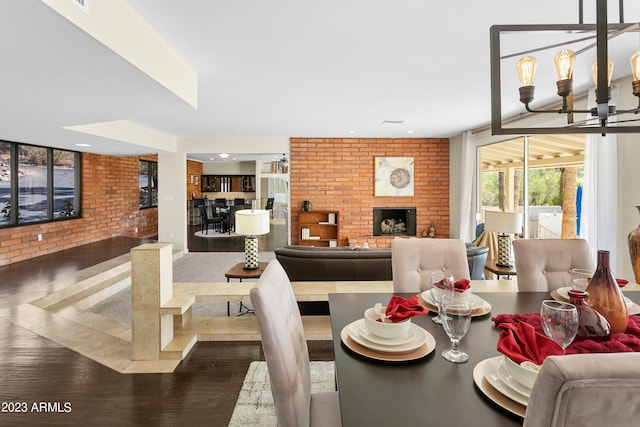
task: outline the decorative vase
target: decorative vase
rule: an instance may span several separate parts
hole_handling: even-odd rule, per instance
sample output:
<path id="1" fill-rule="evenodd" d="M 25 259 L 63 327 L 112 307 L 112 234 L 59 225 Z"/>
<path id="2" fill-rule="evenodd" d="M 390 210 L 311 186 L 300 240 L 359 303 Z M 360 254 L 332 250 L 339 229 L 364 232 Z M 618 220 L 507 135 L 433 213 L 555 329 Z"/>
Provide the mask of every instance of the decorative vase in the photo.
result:
<path id="1" fill-rule="evenodd" d="M 611 334 L 619 333 L 625 331 L 628 325 L 628 310 L 623 296 L 609 267 L 610 259 L 610 255 L 609 251 L 599 250 L 597 257 L 597 267 L 586 289 L 589 296 L 586 301 L 598 312 L 606 318 L 611 327 Z"/>
<path id="2" fill-rule="evenodd" d="M 595 310 L 586 300 L 589 295 L 587 292 L 575 289 L 570 289 L 568 292 L 571 303 L 575 305 L 578 312 L 579 324 L 577 335 L 584 338 L 607 337 L 610 333 L 610 325 L 606 318 Z"/>
<path id="3" fill-rule="evenodd" d="M 638 227 L 630 232 L 628 236 L 628 244 L 631 261 L 635 276 L 636 283 L 640 283 L 640 224 Z M 637 208 L 640 213 L 640 206 L 636 206 L 636 210 Z"/>

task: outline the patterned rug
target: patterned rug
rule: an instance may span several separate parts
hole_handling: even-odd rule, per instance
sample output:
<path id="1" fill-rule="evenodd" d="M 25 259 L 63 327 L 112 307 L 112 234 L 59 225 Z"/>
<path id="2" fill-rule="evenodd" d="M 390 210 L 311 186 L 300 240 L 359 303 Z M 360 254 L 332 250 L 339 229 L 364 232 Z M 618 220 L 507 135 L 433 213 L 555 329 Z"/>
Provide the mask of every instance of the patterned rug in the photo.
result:
<path id="1" fill-rule="evenodd" d="M 208 233 L 201 231 L 196 232 L 193 234 L 197 237 L 208 238 L 225 238 L 240 237 L 244 237 L 241 235 L 237 234 L 234 232 L 229 233 L 229 232 L 220 233 L 220 232 L 212 230 L 208 230 Z"/>
<path id="2" fill-rule="evenodd" d="M 266 362 L 262 361 L 251 362 L 230 421 L 229 427 L 276 427 L 277 425 Z M 312 392 L 335 391 L 335 385 L 334 362 L 316 362 L 310 364 L 311 370 Z"/>

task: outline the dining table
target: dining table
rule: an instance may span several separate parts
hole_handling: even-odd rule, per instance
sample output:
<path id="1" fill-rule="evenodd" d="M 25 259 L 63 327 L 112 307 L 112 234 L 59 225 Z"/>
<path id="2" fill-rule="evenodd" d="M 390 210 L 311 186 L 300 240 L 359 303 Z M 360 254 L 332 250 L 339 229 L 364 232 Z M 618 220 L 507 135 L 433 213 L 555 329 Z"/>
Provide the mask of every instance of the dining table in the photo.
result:
<path id="1" fill-rule="evenodd" d="M 469 330 L 460 343 L 460 348 L 470 356 L 468 362 L 459 364 L 448 362 L 440 353 L 450 347 L 450 341 L 442 326 L 431 321 L 432 314 L 413 317 L 411 321 L 431 334 L 435 340 L 435 349 L 422 357 L 407 361 L 390 361 L 364 355 L 347 346 L 343 341 L 347 328 L 363 317 L 363 312 L 377 303 L 386 304 L 394 294 L 389 293 L 339 293 L 329 294 L 329 303 L 335 358 L 336 380 L 340 403 L 343 426 L 384 426 L 391 425 L 414 426 L 432 425 L 437 426 L 520 426 L 523 421 L 522 415 L 507 409 L 482 391 L 474 380 L 474 369 L 491 358 L 502 355 L 497 350 L 499 332 L 491 319 L 498 314 L 523 313 L 539 313 L 541 302 L 551 297 L 549 292 L 517 292 L 514 283 L 509 284 L 511 292 L 482 292 L 483 284 L 473 283 L 472 292 L 490 305 L 490 311 L 483 315 L 473 317 Z M 640 302 L 640 291 L 624 292 L 635 303 Z M 413 294 L 395 294 L 408 298 Z"/>

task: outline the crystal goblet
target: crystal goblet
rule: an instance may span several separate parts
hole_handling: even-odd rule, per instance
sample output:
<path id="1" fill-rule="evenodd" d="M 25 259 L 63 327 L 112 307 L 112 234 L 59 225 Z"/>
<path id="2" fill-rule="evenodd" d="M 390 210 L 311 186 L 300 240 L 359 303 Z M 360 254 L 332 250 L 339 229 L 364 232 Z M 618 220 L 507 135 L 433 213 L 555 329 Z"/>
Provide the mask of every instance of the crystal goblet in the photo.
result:
<path id="1" fill-rule="evenodd" d="M 454 291 L 454 280 L 453 275 L 440 272 L 433 272 L 431 276 L 430 289 L 430 294 L 438 309 L 438 314 L 432 318 L 433 323 L 442 324 L 442 313 L 441 300 L 444 295 L 452 295 Z"/>
<path id="2" fill-rule="evenodd" d="M 578 331 L 579 321 L 577 309 L 573 304 L 554 300 L 543 300 L 540 312 L 543 330 L 547 336 L 557 342 L 563 349 L 572 343 Z"/>
<path id="3" fill-rule="evenodd" d="M 463 363 L 467 362 L 469 358 L 468 354 L 459 349 L 460 340 L 465 336 L 470 326 L 471 320 L 471 304 L 469 300 L 465 299 L 455 299 L 453 295 L 444 295 L 441 302 L 442 306 L 442 324 L 451 341 L 451 348 L 442 352 L 442 356 L 447 360 L 454 363 Z"/>

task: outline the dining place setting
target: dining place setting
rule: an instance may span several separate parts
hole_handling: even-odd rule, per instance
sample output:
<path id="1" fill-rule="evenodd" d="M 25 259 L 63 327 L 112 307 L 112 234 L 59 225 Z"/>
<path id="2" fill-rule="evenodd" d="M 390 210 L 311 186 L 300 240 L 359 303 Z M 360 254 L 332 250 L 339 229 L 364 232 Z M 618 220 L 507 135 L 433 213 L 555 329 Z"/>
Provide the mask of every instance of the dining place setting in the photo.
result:
<path id="1" fill-rule="evenodd" d="M 617 279 L 607 270 L 603 273 L 599 263 L 595 270 L 571 272 L 572 287 L 544 292 L 499 292 L 483 290 L 474 293 L 472 287 L 481 286 L 480 281 L 454 280 L 454 276 L 437 271 L 431 274 L 430 288 L 415 294 L 391 295 L 385 298 L 371 294 L 367 298 L 360 318 L 342 323 L 340 333 L 336 335 L 353 359 L 349 372 L 357 366 L 356 358 L 373 364 L 358 374 L 373 370 L 382 377 L 373 376 L 366 379 L 370 383 L 391 384 L 401 378 L 407 379 L 403 386 L 424 393 L 429 386 L 409 381 L 408 371 L 432 380 L 443 381 L 472 407 L 481 411 L 484 420 L 497 419 L 508 424 L 507 419 L 496 418 L 495 409 L 515 420 L 524 418 L 540 372 L 544 372 L 545 360 L 571 355 L 585 355 L 596 353 L 640 352 L 640 318 L 635 303 L 622 293 L 626 280 Z M 361 297 L 356 294 L 350 296 L 333 296 L 332 303 L 338 313 L 347 315 L 345 304 L 353 304 Z M 438 351 L 440 357 L 434 358 L 437 343 L 444 336 L 450 342 Z M 346 380 L 341 389 L 349 390 L 357 384 Z M 465 414 L 458 414 L 445 419 L 469 420 Z M 340 367 L 350 359 L 336 357 Z M 477 401 L 487 406 L 488 411 L 479 408 Z M 344 380 L 345 373 L 338 375 Z"/>
<path id="2" fill-rule="evenodd" d="M 452 275 L 434 271 L 432 275 L 430 289 L 406 299 L 400 296 L 394 296 L 384 305 L 378 303 L 364 311 L 363 317 L 346 325 L 341 332 L 341 339 L 344 345 L 352 351 L 367 358 L 380 361 L 408 362 L 424 358 L 435 350 L 436 341 L 432 334 L 420 326 L 411 322 L 411 317 L 436 314 L 431 318 L 433 322 L 441 325 L 451 340 L 451 348 L 442 352 L 444 358 L 454 363 L 465 363 L 468 359 L 468 355 L 459 349 L 459 343 L 469 329 L 472 318 L 486 315 L 491 312 L 491 304 L 471 292 L 470 280 L 466 279 L 455 281 Z"/>
<path id="3" fill-rule="evenodd" d="M 626 280 L 614 278 L 612 274 L 599 263 L 596 270 L 571 270 L 572 286 L 568 288 L 559 288 L 550 293 L 552 299 L 541 300 L 539 313 L 499 314 L 490 319 L 500 332 L 496 348 L 501 355 L 482 360 L 474 368 L 473 375 L 476 386 L 494 403 L 512 413 L 524 417 L 536 379 L 547 357 L 577 354 L 640 352 L 640 318 L 633 315 L 640 313 L 635 303 L 623 295 L 621 288 L 627 284 Z"/>

